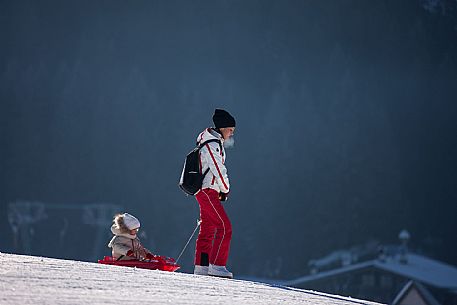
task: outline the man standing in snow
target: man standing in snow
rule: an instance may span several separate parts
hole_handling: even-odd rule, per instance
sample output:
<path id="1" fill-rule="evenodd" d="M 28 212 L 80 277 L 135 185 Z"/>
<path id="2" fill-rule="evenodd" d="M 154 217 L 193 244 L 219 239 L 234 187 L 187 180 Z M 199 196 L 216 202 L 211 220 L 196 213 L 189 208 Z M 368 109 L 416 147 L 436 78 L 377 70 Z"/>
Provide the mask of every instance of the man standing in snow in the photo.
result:
<path id="1" fill-rule="evenodd" d="M 199 204 L 201 224 L 200 231 L 196 242 L 195 265 L 194 274 L 203 275 L 208 275 L 232 278 L 233 274 L 226 269 L 226 264 L 228 257 L 232 233 L 232 229 L 230 221 L 221 202 L 227 200 L 230 190 L 230 186 L 225 163 L 225 147 L 233 146 L 234 141 L 233 136 L 235 129 L 235 120 L 227 111 L 220 109 L 216 109 L 212 119 L 215 127 L 208 128 L 201 132 L 197 139 L 198 145 L 214 138 L 220 142 L 211 142 L 204 145 L 200 150 L 200 160 L 201 172 L 204 173 L 209 167 L 209 171 L 203 181 L 202 188 L 197 192 L 196 197 Z"/>

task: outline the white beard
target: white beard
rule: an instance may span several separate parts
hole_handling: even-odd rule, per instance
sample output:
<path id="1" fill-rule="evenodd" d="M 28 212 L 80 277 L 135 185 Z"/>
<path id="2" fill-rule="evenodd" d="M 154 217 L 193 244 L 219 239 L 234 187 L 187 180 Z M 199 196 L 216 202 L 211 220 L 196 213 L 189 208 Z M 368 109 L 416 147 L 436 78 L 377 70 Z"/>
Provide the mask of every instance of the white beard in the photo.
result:
<path id="1" fill-rule="evenodd" d="M 224 146 L 224 148 L 229 148 L 229 149 L 233 147 L 235 143 L 235 141 L 233 137 L 229 137 L 231 138 L 224 140 L 223 144 Z"/>

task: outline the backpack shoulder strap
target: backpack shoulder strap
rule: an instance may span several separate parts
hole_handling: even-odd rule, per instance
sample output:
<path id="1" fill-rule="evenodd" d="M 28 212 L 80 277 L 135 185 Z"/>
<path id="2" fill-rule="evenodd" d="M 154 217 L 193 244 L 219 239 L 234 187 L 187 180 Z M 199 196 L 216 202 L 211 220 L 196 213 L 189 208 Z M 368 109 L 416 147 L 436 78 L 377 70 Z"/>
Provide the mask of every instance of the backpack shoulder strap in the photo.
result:
<path id="1" fill-rule="evenodd" d="M 200 149 L 207 144 L 213 142 L 218 142 L 220 146 L 222 146 L 221 141 L 217 139 L 212 139 L 208 140 L 200 144 L 197 143 L 198 150 L 199 149 Z"/>

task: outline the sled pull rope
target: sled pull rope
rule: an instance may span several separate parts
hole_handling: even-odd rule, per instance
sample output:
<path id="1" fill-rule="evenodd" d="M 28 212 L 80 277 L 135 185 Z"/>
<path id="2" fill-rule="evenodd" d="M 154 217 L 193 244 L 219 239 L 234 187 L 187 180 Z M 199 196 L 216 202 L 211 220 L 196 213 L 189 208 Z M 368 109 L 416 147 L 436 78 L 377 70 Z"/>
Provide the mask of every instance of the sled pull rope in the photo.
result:
<path id="1" fill-rule="evenodd" d="M 200 225 L 202 221 L 203 220 L 197 220 L 197 224 L 192 234 L 185 245 L 181 252 L 176 261 L 176 265 L 190 242 L 195 234 L 196 231 Z"/>

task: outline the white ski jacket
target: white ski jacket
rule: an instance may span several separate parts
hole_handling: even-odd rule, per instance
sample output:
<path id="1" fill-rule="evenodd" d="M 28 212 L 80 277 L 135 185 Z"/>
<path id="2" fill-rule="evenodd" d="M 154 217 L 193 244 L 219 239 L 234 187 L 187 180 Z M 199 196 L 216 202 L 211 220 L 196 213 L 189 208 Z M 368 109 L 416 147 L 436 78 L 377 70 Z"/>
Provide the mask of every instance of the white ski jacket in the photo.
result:
<path id="1" fill-rule="evenodd" d="M 227 174 L 227 170 L 224 164 L 225 162 L 225 150 L 223 144 L 224 140 L 220 134 L 210 128 L 208 128 L 201 132 L 197 138 L 197 143 L 199 144 L 212 139 L 220 140 L 222 145 L 216 142 L 207 143 L 200 150 L 200 160 L 201 172 L 204 173 L 208 168 L 210 169 L 204 178 L 202 185 L 202 189 L 209 188 L 216 190 L 218 192 L 228 193 L 230 189 L 229 179 Z"/>

